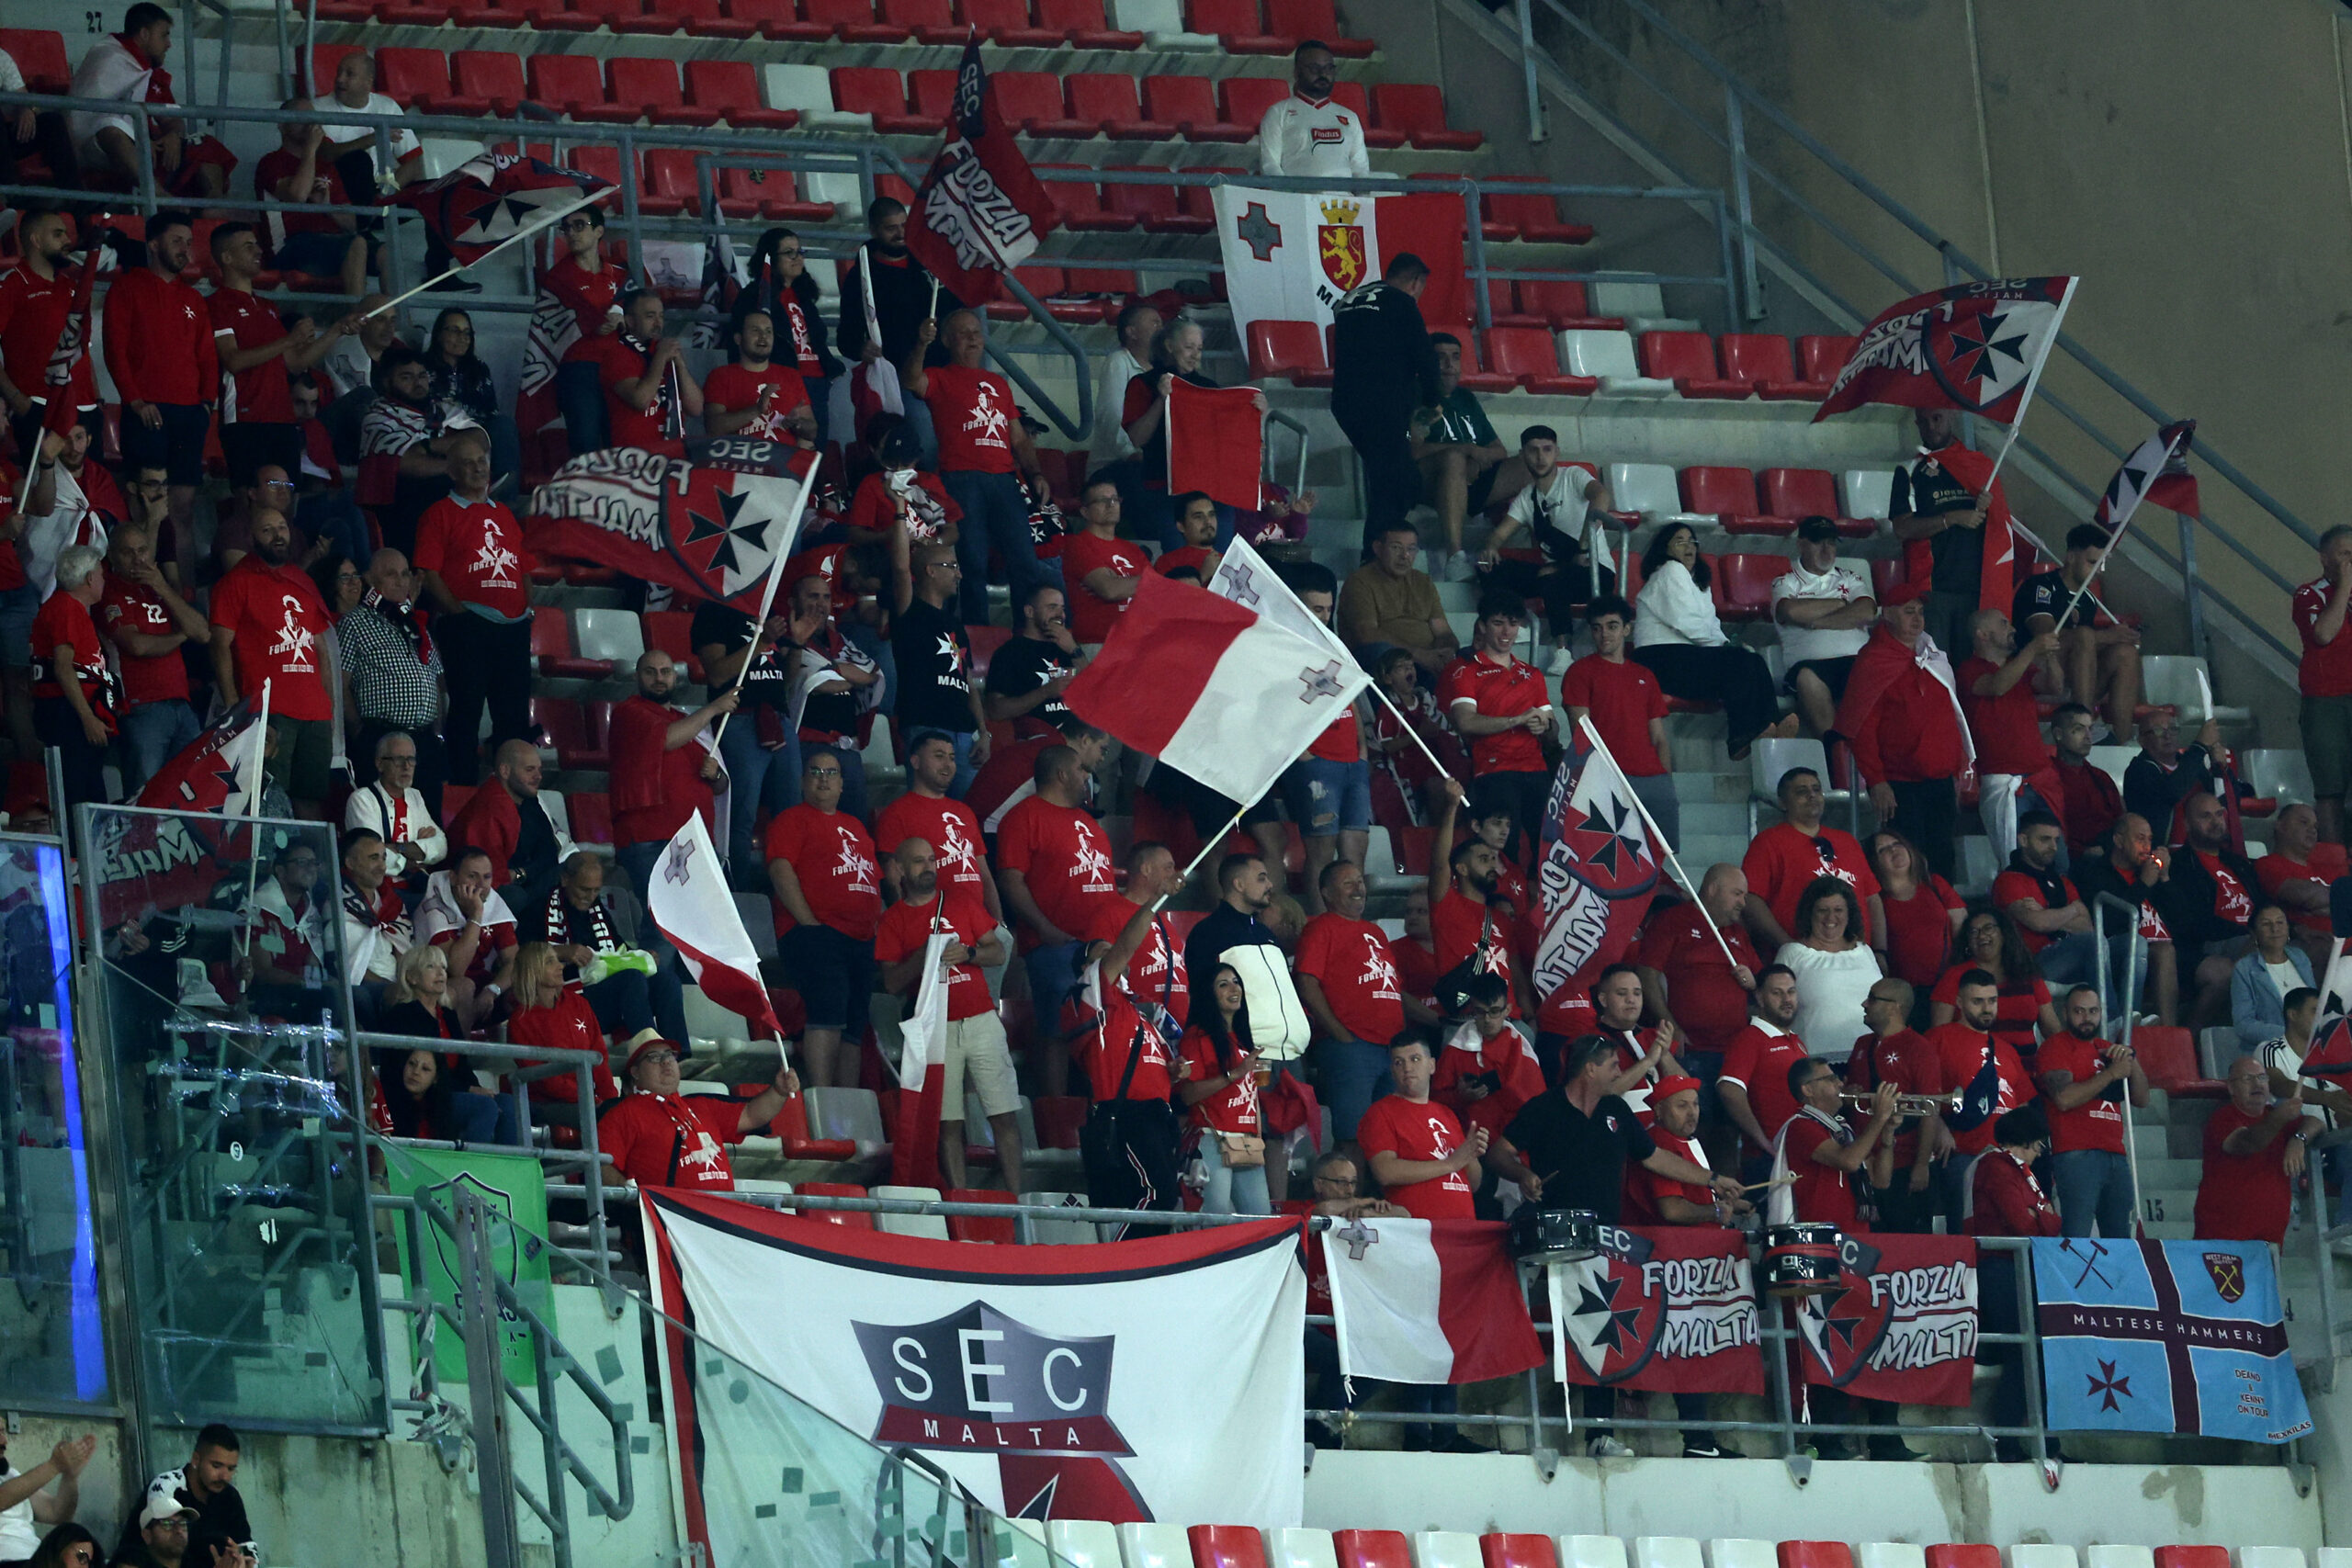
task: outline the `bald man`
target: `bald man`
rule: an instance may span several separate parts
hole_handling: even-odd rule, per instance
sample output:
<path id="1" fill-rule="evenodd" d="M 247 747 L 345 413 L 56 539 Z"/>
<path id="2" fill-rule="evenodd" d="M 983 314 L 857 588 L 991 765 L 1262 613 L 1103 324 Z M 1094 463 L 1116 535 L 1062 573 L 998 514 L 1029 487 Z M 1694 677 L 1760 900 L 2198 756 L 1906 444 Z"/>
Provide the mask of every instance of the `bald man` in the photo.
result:
<path id="1" fill-rule="evenodd" d="M 637 694 L 616 706 L 610 719 L 611 796 L 618 862 L 641 902 L 650 898 L 650 869 L 689 814 L 700 814 L 708 829 L 715 816 L 715 790 L 727 787 L 717 754 L 696 743 L 696 737 L 739 705 L 739 689 L 731 688 L 693 711 L 673 703 L 682 674 L 669 653 L 655 648 L 641 655 L 635 668 Z"/>
<path id="2" fill-rule="evenodd" d="M 1695 1049 L 1720 1054 L 1748 1023 L 1748 998 L 1762 964 L 1740 919 L 1750 889 L 1741 867 L 1725 863 L 1712 866 L 1702 880 L 1698 904 L 1684 903 L 1656 910 L 1646 922 L 1635 960 L 1645 971 L 1645 990 L 1664 998 L 1667 1009 Z"/>
<path id="3" fill-rule="evenodd" d="M 947 939 L 938 962 L 946 987 L 944 1062 L 939 1142 L 939 1162 L 950 1187 L 967 1186 L 965 1132 L 967 1084 L 989 1120 L 1008 1191 L 1021 1191 L 1022 1148 L 1017 1113 L 1019 1093 L 1008 1042 L 983 971 L 1003 963 L 1012 952 L 1009 935 L 974 893 L 939 881 L 934 846 L 921 837 L 909 837 L 892 853 L 901 897 L 882 914 L 873 951 L 883 989 L 906 998 L 910 1011 L 920 999 L 930 938 L 935 933 Z M 903 1048 L 918 1049 L 922 1043 L 909 1035 Z"/>
<path id="4" fill-rule="evenodd" d="M 538 798 L 543 761 L 535 743 L 512 739 L 497 748 L 492 778 L 476 790 L 447 829 L 451 842 L 481 850 L 492 859 L 493 883 L 514 908 L 543 899 L 576 847 L 549 817 Z"/>

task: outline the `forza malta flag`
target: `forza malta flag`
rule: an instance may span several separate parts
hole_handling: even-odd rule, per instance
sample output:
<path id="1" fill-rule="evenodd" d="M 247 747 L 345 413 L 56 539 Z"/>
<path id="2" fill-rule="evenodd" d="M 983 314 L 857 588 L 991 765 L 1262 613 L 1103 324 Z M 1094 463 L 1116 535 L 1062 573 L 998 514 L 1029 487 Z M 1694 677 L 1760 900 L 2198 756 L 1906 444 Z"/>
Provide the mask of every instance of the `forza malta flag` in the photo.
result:
<path id="1" fill-rule="evenodd" d="M 1660 879 L 1660 859 L 1623 773 L 1577 726 L 1566 733 L 1566 750 L 1555 778 L 1542 829 L 1543 854 L 1537 878 L 1542 924 L 1531 976 L 1540 1000 L 1540 1025 L 1556 1032 L 1588 1032 L 1589 981 L 1601 968 L 1620 961 L 1632 945 Z"/>
<path id="2" fill-rule="evenodd" d="M 1146 572 L 1099 653 L 1065 689 L 1064 702 L 1080 717 L 1237 802 L 1254 802 L 1370 682 L 1361 665 L 1237 604 L 1192 585 Z"/>
<path id="3" fill-rule="evenodd" d="M 1464 268 L 1464 208 L 1459 195 L 1430 193 L 1376 197 L 1280 191 L 1224 184 L 1212 191 L 1223 265 L 1237 330 L 1246 342 L 1250 324 L 1260 320 L 1331 323 L 1334 308 L 1344 295 L 1379 277 L 1395 256 L 1410 252 L 1430 266 L 1430 277 L 1418 301 L 1425 320 L 1432 323 L 1467 321 L 1472 313 Z"/>
<path id="4" fill-rule="evenodd" d="M 1321 1237 L 1343 1376 L 1418 1384 L 1458 1384 L 1518 1374 L 1542 1363 L 1543 1354 L 1500 1223 L 1360 1218 L 1325 1231 Z"/>
<path id="5" fill-rule="evenodd" d="M 1873 1233 L 1843 1236 L 1838 1290 L 1799 1299 L 1797 1312 L 1803 1376 L 1809 1385 L 1838 1388 L 1861 1397 L 1900 1403 L 1947 1405 L 1969 1404 L 1979 1325 L 1976 1245 L 1973 1238 Z"/>
<path id="6" fill-rule="evenodd" d="M 2079 278 L 2055 276 L 1964 284 L 1903 300 L 1868 324 L 1814 417 L 1815 422 L 1871 402 L 1921 408 L 1951 408 L 2008 424 L 2017 423 L 2055 338 Z"/>
<path id="7" fill-rule="evenodd" d="M 2094 521 L 2112 534 L 2120 533 L 2141 502 L 2146 501 L 2185 515 L 2197 515 L 2200 510 L 2198 482 L 2187 465 L 2197 422 L 2188 419 L 2164 426 L 2125 458 L 2097 504 Z"/>
<path id="8" fill-rule="evenodd" d="M 1743 1234 L 1716 1226 L 1640 1228 L 1604 1226 L 1599 1232 L 1600 1251 L 1581 1261 L 1551 1264 L 1547 1269 L 1555 1346 L 1555 1373 L 1563 1383 L 1674 1393 L 1765 1393 L 1765 1379 L 1751 1261 Z"/>
<path id="9" fill-rule="evenodd" d="M 906 243 L 917 261 L 955 298 L 974 305 L 995 299 L 1001 278 L 1035 254 L 1044 234 L 1059 222 L 1058 213 L 1002 117 L 974 37 L 965 47 L 943 143 L 915 195 L 908 218 Z"/>
<path id="10" fill-rule="evenodd" d="M 2284 1443 L 2314 1429 L 2288 1345 L 2281 1296 L 2269 1247 L 2263 1242 L 2211 1241 L 2122 1242 L 2083 1238 L 2035 1238 L 2033 1258 L 2048 1425 L 2054 1429 L 2180 1433 L 2268 1443 Z"/>
<path id="11" fill-rule="evenodd" d="M 470 265 L 527 231 L 547 228 L 560 215 L 596 199 L 612 187 L 611 182 L 513 152 L 484 152 L 439 178 L 403 188 L 387 203 L 419 211 L 428 229 L 459 264 Z"/>
<path id="12" fill-rule="evenodd" d="M 1007 1247 L 856 1231 L 701 1195 L 650 1189 L 642 1195 L 657 1306 L 694 1337 L 669 1328 L 662 1364 L 684 1523 L 710 1562 L 756 1565 L 865 1562 L 876 1549 L 839 1499 L 871 1491 L 874 1447 L 912 1449 L 990 1509 L 1009 1517 L 1139 1522 L 1216 1519 L 1264 1528 L 1296 1526 L 1304 1505 L 1297 1425 L 1304 1400 L 1305 1283 L 1295 1220 L 1278 1219 L 1136 1241 L 1080 1246 Z"/>
<path id="13" fill-rule="evenodd" d="M 681 461 L 636 448 L 614 447 L 572 457 L 531 494 L 527 539 L 539 554 L 593 560 L 698 600 L 719 600 L 741 611 L 756 613 L 773 563 L 790 554 L 803 516 L 803 483 L 792 474 L 808 457 L 781 444 L 729 440 L 699 445 L 702 462 Z"/>
<path id="14" fill-rule="evenodd" d="M 759 973 L 758 959 L 700 813 L 692 811 L 657 861 L 650 878 L 649 912 L 665 938 L 676 947 L 697 985 L 713 1001 L 745 1019 L 759 1038 L 785 1039 Z"/>

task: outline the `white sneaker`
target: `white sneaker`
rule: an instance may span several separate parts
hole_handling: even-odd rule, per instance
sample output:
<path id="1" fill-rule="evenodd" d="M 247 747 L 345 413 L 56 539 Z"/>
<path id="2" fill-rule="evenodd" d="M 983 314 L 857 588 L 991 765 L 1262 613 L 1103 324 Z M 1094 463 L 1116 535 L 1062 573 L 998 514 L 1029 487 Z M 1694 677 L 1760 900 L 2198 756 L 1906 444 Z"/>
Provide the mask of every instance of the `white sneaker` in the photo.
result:
<path id="1" fill-rule="evenodd" d="M 1445 565 L 1444 580 L 1450 581 L 1466 581 L 1476 578 L 1476 569 L 1473 558 L 1465 551 L 1456 551 L 1449 558 Z"/>
<path id="2" fill-rule="evenodd" d="M 1588 1446 L 1589 1455 L 1595 1459 L 1625 1459 L 1634 1457 L 1634 1451 L 1631 1447 L 1608 1435 L 1598 1435 L 1591 1438 Z"/>

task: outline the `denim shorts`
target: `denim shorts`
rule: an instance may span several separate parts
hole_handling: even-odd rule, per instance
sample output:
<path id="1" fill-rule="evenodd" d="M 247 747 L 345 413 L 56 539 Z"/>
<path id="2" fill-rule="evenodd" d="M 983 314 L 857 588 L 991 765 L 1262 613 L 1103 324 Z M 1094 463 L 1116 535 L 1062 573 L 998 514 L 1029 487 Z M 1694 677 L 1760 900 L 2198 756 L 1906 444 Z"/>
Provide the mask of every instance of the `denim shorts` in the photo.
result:
<path id="1" fill-rule="evenodd" d="M 1363 759 L 1345 763 L 1309 756 L 1299 759 L 1283 774 L 1282 786 L 1291 818 L 1306 837 L 1329 837 L 1341 831 L 1368 829 L 1373 822 L 1369 788 L 1369 762 Z"/>

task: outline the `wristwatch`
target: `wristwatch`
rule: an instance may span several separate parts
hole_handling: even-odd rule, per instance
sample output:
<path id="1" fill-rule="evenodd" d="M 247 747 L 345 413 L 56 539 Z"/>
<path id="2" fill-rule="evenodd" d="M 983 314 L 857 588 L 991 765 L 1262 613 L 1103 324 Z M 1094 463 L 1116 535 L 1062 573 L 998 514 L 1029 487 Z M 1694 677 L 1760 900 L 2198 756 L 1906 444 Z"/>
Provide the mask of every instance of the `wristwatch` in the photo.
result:
<path id="1" fill-rule="evenodd" d="M 2308 1144 L 2308 1134 L 2299 1130 L 2289 1135 L 2295 1141 Z"/>

